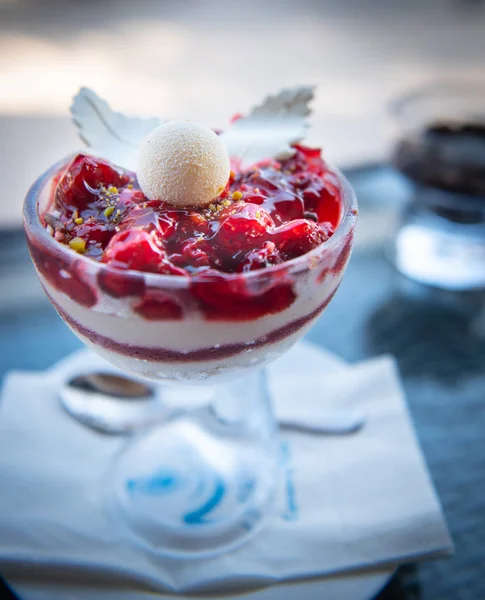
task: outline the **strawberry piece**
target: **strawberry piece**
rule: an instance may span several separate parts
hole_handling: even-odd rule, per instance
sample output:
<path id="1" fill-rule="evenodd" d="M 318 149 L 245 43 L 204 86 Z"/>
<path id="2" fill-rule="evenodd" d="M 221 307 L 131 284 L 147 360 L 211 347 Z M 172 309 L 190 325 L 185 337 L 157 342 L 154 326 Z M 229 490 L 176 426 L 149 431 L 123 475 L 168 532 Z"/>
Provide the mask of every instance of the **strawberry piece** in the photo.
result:
<path id="1" fill-rule="evenodd" d="M 168 275 L 185 276 L 187 275 L 187 271 L 173 264 L 168 258 L 164 258 L 159 265 L 158 269 L 158 273 L 164 275 Z"/>
<path id="2" fill-rule="evenodd" d="M 316 148 L 310 148 L 296 144 L 294 147 L 296 151 L 295 157 L 290 158 L 288 162 L 284 163 L 283 168 L 290 168 L 290 170 L 305 171 L 322 176 L 326 169 L 325 164 L 321 156 L 321 150 Z"/>
<path id="3" fill-rule="evenodd" d="M 262 205 L 264 202 L 266 198 L 263 194 L 252 191 L 244 194 L 244 200 L 246 203 L 250 203 L 258 205 Z"/>
<path id="4" fill-rule="evenodd" d="M 240 272 L 247 272 L 253 270 L 259 269 L 281 263 L 283 260 L 274 243 L 270 241 L 268 241 L 263 244 L 262 248 L 252 250 L 246 254 L 244 259 L 239 266 L 237 270 Z"/>
<path id="5" fill-rule="evenodd" d="M 138 314 L 148 320 L 152 320 L 156 321 L 161 320 L 181 320 L 183 317 L 183 312 L 181 306 L 176 303 L 173 299 L 164 297 L 157 291 L 154 296 L 148 295 L 133 307 L 133 310 Z"/>
<path id="6" fill-rule="evenodd" d="M 96 279 L 101 290 L 113 297 L 118 298 L 143 295 L 145 290 L 145 280 L 141 274 L 133 273 L 128 273 L 120 269 L 113 269 L 108 268 L 100 270 Z"/>
<path id="7" fill-rule="evenodd" d="M 255 244 L 254 240 L 258 240 L 267 237 L 269 230 L 274 227 L 274 222 L 267 211 L 254 204 L 248 204 L 240 202 L 225 209 L 221 214 L 219 218 L 220 225 L 216 235 L 217 242 L 227 250 L 239 251 L 253 248 Z"/>
<path id="8" fill-rule="evenodd" d="M 177 225 L 177 220 L 175 211 L 166 211 L 167 205 L 160 201 L 155 200 L 136 204 L 138 205 L 131 209 L 125 218 L 121 222 L 119 227 L 120 231 L 140 229 L 150 232 L 156 230 L 162 238 L 168 238 L 175 233 Z"/>
<path id="9" fill-rule="evenodd" d="M 65 294 L 74 301 L 88 308 L 94 306 L 97 301 L 96 293 L 88 283 L 83 273 L 83 267 L 79 260 L 71 261 L 63 256 L 61 253 L 53 254 L 29 240 L 29 247 L 32 259 L 38 270 L 53 287 Z"/>
<path id="10" fill-rule="evenodd" d="M 196 277 L 192 282 L 192 290 L 194 295 L 199 301 L 200 308 L 205 314 L 207 319 L 214 320 L 246 321 L 282 311 L 290 306 L 294 301 L 296 296 L 290 284 L 279 283 L 259 291 L 249 290 L 244 276 L 228 279 L 215 271 L 206 271 Z"/>
<path id="11" fill-rule="evenodd" d="M 341 206 L 341 199 L 338 184 L 330 174 L 326 174 L 323 178 L 315 176 L 309 177 L 303 192 L 304 203 L 306 212 L 311 213 L 318 222 L 323 223 L 329 223 L 333 231 L 337 227 L 340 220 Z"/>
<path id="12" fill-rule="evenodd" d="M 113 235 L 114 231 L 111 227 L 107 227 L 105 223 L 94 220 L 86 220 L 80 225 L 75 225 L 70 231 L 71 237 L 79 237 L 85 240 L 88 248 L 90 244 L 98 245 L 103 249 L 106 247 Z"/>
<path id="13" fill-rule="evenodd" d="M 145 271 L 150 272 L 159 272 L 162 262 L 165 258 L 165 254 L 156 236 L 156 232 L 149 232 L 142 230 L 133 229 L 117 233 L 111 240 L 103 254 L 102 260 L 106 263 L 119 268 Z"/>
<path id="14" fill-rule="evenodd" d="M 283 190 L 277 193 L 272 197 L 271 201 L 274 207 L 271 211 L 271 215 L 275 223 L 279 225 L 292 220 L 304 218 L 305 208 L 302 199 L 293 192 Z"/>
<path id="15" fill-rule="evenodd" d="M 173 263 L 182 267 L 191 267 L 195 269 L 205 267 L 211 266 L 211 261 L 209 257 L 211 253 L 211 245 L 205 240 L 190 239 L 182 247 L 181 253 L 170 255 L 170 259 Z"/>
<path id="16" fill-rule="evenodd" d="M 273 231 L 272 239 L 285 260 L 292 259 L 308 252 L 327 240 L 329 236 L 318 224 L 312 221 L 304 219 L 298 219 L 282 225 Z"/>
<path id="17" fill-rule="evenodd" d="M 66 208 L 72 211 L 85 209 L 98 198 L 100 186 L 112 186 L 119 187 L 127 184 L 130 180 L 129 176 L 118 169 L 111 163 L 102 159 L 86 155 L 78 154 L 73 160 L 60 180 L 56 192 L 56 203 L 62 208 Z"/>

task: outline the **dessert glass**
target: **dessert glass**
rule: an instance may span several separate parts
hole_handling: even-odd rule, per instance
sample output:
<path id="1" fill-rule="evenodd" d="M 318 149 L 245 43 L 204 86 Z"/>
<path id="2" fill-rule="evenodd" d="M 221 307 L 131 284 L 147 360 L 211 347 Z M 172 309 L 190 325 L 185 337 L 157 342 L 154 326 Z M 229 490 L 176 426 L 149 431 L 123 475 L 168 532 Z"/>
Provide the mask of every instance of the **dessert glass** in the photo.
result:
<path id="1" fill-rule="evenodd" d="M 79 254 L 54 239 L 41 220 L 59 176 L 70 159 L 55 165 L 35 182 L 24 201 L 24 225 L 31 256 L 43 288 L 61 317 L 84 343 L 102 357 L 129 374 L 159 382 L 161 399 L 169 405 L 184 404 L 188 395 L 196 408 L 132 437 L 112 467 L 105 488 L 108 507 L 126 527 L 130 537 L 155 554 L 182 556 L 213 554 L 242 542 L 256 531 L 270 509 L 277 475 L 279 449 L 263 366 L 280 356 L 305 334 L 331 300 L 337 290 L 350 256 L 357 213 L 356 196 L 346 179 L 336 171 L 342 188 L 342 219 L 331 239 L 306 254 L 278 265 L 246 273 L 178 276 L 116 270 Z M 138 314 L 134 308 L 141 297 L 155 308 L 153 318 Z"/>
<path id="2" fill-rule="evenodd" d="M 456 79 L 427 86 L 397 98 L 389 107 L 394 127 L 393 163 L 406 177 L 411 186 L 410 200 L 403 210 L 395 236 L 392 251 L 393 262 L 399 271 L 413 280 L 438 288 L 456 291 L 482 290 L 485 286 L 485 109 L 485 80 L 469 79 Z"/>

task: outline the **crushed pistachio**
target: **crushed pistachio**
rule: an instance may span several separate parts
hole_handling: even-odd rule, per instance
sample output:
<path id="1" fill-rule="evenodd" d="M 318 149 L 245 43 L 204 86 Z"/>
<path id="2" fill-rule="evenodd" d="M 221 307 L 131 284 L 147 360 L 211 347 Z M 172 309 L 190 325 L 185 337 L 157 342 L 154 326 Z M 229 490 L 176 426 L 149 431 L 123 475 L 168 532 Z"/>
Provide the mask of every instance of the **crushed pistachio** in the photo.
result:
<path id="1" fill-rule="evenodd" d="M 235 200 L 240 200 L 242 198 L 243 194 L 239 191 L 234 191 L 232 194 L 232 199 Z"/>
<path id="2" fill-rule="evenodd" d="M 104 215 L 108 218 L 110 217 L 113 212 L 114 212 L 115 208 L 114 206 L 108 206 L 104 211 Z"/>
<path id="3" fill-rule="evenodd" d="M 258 211 L 256 211 L 255 215 L 258 220 L 261 216 L 261 213 L 258 209 Z"/>
<path id="4" fill-rule="evenodd" d="M 215 205 L 211 203 L 210 205 L 209 203 L 209 207 L 208 207 L 210 211 L 214 212 L 216 211 L 216 207 Z"/>
<path id="5" fill-rule="evenodd" d="M 74 221 L 76 225 L 82 225 L 84 221 L 85 220 L 81 217 L 77 217 L 79 218 L 75 218 Z"/>
<path id="6" fill-rule="evenodd" d="M 216 196 L 219 196 L 223 191 L 225 186 L 221 185 L 217 188 L 216 192 Z"/>
<path id="7" fill-rule="evenodd" d="M 227 200 L 222 201 L 222 205 L 227 208 L 228 207 L 231 205 L 231 201 L 229 199 L 225 199 Z"/>
<path id="8" fill-rule="evenodd" d="M 118 188 L 114 186 L 109 186 L 107 190 L 108 193 L 113 194 L 117 194 L 118 192 Z"/>
<path id="9" fill-rule="evenodd" d="M 72 239 L 69 243 L 70 248 L 79 253 L 84 253 L 86 249 L 86 244 L 85 240 L 79 237 L 77 237 Z"/>
<path id="10" fill-rule="evenodd" d="M 62 231 L 66 228 L 65 227 L 64 223 L 61 221 L 55 216 L 51 214 L 46 214 L 44 218 L 46 223 L 55 230 L 57 231 L 58 230 Z"/>

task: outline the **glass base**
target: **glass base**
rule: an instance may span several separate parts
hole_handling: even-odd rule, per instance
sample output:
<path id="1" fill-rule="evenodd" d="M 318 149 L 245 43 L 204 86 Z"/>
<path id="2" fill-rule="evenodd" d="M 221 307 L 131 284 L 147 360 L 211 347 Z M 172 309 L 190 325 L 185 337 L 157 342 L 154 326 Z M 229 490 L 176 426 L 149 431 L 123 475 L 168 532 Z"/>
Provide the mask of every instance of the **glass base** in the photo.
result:
<path id="1" fill-rule="evenodd" d="M 112 469 L 108 495 L 109 508 L 118 521 L 122 522 L 130 538 L 149 552 L 162 556 L 183 557 L 198 557 L 216 554 L 242 543 L 256 532 L 270 510 L 275 486 L 277 470 L 277 450 L 276 431 L 262 375 L 256 374 L 234 384 L 227 384 L 218 388 L 216 401 L 208 408 L 204 408 L 168 422 L 132 439 L 117 459 Z"/>
<path id="2" fill-rule="evenodd" d="M 409 206 L 402 216 L 391 251 L 391 258 L 398 271 L 412 280 L 444 290 L 465 291 L 485 289 L 485 223 L 461 223 L 446 219 L 414 203 Z"/>

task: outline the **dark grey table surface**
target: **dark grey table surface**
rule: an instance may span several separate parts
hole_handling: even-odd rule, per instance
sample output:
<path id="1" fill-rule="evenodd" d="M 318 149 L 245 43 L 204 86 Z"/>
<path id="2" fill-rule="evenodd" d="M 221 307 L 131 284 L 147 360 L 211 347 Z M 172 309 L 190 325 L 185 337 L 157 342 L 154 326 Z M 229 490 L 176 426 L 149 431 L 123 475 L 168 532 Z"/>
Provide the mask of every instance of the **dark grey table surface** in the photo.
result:
<path id="1" fill-rule="evenodd" d="M 454 558 L 401 568 L 380 596 L 379 600 L 419 599 L 434 600 L 484 600 L 485 596 L 485 323 L 484 300 L 482 294 L 458 295 L 433 292 L 399 277 L 385 257 L 385 241 L 396 213 L 405 195 L 400 181 L 390 169 L 378 167 L 352 171 L 349 175 L 360 197 L 361 213 L 360 236 L 343 283 L 335 299 L 309 334 L 308 338 L 351 361 L 388 352 L 396 355 L 416 428 L 456 546 Z M 44 369 L 81 345 L 57 315 L 38 286 L 21 231 L 0 232 L 0 380 L 9 369 Z"/>

